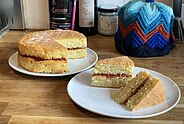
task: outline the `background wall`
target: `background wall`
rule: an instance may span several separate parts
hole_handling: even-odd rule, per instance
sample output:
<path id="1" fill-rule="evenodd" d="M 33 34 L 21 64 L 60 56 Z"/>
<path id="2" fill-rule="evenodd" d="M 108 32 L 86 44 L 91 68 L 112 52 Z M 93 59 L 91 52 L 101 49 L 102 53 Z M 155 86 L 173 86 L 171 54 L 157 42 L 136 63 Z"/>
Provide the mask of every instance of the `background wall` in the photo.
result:
<path id="1" fill-rule="evenodd" d="M 25 25 L 27 29 L 48 29 L 49 27 L 49 13 L 48 4 L 48 0 L 23 0 L 23 4 L 25 20 Z M 130 0 L 99 0 L 97 1 L 98 5 L 105 4 L 115 4 L 119 6 L 121 6 L 128 2 Z M 155 1 L 160 1 L 168 5 L 172 6 L 172 0 L 157 0 Z M 183 9 L 182 13 L 183 21 L 184 23 L 184 5 L 183 5 Z M 184 3 L 184 0 L 183 0 L 183 4 Z"/>
<path id="2" fill-rule="evenodd" d="M 48 29 L 50 24 L 49 23 L 49 13 L 48 4 L 48 0 L 23 0 L 23 5 L 24 13 L 25 23 L 26 29 Z"/>
<path id="3" fill-rule="evenodd" d="M 157 0 L 155 1 L 161 2 L 170 6 L 172 6 L 172 0 Z"/>

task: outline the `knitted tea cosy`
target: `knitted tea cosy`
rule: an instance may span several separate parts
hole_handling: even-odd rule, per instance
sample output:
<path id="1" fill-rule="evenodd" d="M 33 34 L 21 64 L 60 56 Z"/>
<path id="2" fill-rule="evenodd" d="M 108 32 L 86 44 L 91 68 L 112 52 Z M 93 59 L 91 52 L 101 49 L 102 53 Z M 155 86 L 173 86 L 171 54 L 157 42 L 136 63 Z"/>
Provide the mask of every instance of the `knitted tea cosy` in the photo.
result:
<path id="1" fill-rule="evenodd" d="M 132 0 L 123 6 L 120 10 L 118 15 L 119 17 L 118 25 L 118 30 L 115 36 L 115 44 L 118 51 L 126 55 L 133 56 L 145 57 L 158 56 L 162 56 L 167 54 L 173 49 L 175 45 L 174 44 L 175 40 L 172 29 L 173 27 L 173 20 L 174 16 L 172 8 L 162 3 L 156 2 L 153 1 L 155 0 Z"/>

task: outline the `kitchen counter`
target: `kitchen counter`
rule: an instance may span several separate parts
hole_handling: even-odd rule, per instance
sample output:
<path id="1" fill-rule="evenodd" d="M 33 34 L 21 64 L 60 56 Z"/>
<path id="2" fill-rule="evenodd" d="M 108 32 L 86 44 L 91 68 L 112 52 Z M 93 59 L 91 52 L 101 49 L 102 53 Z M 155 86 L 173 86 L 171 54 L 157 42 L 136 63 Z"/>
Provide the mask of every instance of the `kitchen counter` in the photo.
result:
<path id="1" fill-rule="evenodd" d="M 117 119 L 99 115 L 88 111 L 80 107 L 73 102 L 70 98 L 67 92 L 67 85 L 69 81 L 74 75 L 62 77 L 35 77 L 23 74 L 13 70 L 8 64 L 8 60 L 11 55 L 17 51 L 17 41 L 21 36 L 30 31 L 10 31 L 7 35 L 0 39 L 0 124 L 8 123 L 13 124 L 33 124 L 37 123 L 42 124 L 48 123 L 49 124 L 61 123 L 70 124 L 76 123 L 83 124 L 91 123 L 102 124 L 109 123 L 113 124 L 117 124 L 121 123 L 126 124 L 135 124 L 140 123 L 144 124 L 148 123 L 155 124 L 184 124 L 184 96 L 182 96 L 178 104 L 173 109 L 166 113 L 158 116 L 144 119 Z M 151 69 L 161 73 L 167 76 L 176 82 L 180 89 L 182 94 L 184 94 L 184 44 L 177 44 L 176 48 L 168 55 L 161 57 L 145 58 L 129 57 L 134 61 L 136 66 Z M 94 50 L 99 55 L 99 59 L 103 59 L 111 57 L 121 56 L 122 55 L 115 50 L 114 44 L 113 37 L 108 37 L 97 35 L 88 37 L 88 47 Z"/>

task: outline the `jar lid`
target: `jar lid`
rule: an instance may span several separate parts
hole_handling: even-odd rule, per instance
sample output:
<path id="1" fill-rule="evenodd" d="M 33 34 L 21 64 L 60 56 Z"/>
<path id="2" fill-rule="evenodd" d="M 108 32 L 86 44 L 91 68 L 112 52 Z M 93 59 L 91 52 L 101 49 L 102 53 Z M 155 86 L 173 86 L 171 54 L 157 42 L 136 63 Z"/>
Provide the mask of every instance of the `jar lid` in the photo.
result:
<path id="1" fill-rule="evenodd" d="M 98 11 L 101 12 L 108 12 L 106 13 L 111 12 L 117 12 L 118 10 L 117 6 L 113 4 L 104 4 L 100 6 L 99 5 Z"/>

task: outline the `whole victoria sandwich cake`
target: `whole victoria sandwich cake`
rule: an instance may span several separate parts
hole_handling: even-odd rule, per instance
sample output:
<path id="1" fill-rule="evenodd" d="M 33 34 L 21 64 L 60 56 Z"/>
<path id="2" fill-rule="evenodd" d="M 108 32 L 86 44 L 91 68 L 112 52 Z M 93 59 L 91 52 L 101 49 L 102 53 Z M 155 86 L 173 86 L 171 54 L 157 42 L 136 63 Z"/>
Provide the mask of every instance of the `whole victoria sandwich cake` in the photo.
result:
<path id="1" fill-rule="evenodd" d="M 101 87 L 106 88 L 104 87 L 111 88 L 120 88 L 124 86 L 131 78 L 132 80 L 132 76 L 134 68 L 134 62 L 126 56 L 122 56 L 120 57 L 110 58 L 102 60 L 99 60 L 94 67 L 93 72 L 92 80 L 91 84 L 92 86 Z"/>
<path id="2" fill-rule="evenodd" d="M 162 56 L 167 54 L 176 46 L 174 45 L 175 39 L 173 33 L 173 20 L 174 16 L 172 8 L 162 3 L 156 2 L 153 1 L 155 0 L 131 0 L 131 1 L 124 5 L 120 10 L 118 15 L 119 19 L 118 24 L 118 30 L 115 36 L 115 45 L 118 51 L 125 55 L 143 57 Z"/>
<path id="3" fill-rule="evenodd" d="M 86 57 L 86 52 L 87 42 L 86 37 L 82 34 L 75 31 L 66 30 L 62 30 L 58 29 L 60 30 L 51 30 L 41 31 L 30 33 L 27 34 L 20 39 L 18 43 L 18 50 L 19 48 L 18 57 L 18 64 L 25 69 L 33 72 L 48 73 L 63 73 L 68 72 L 68 64 L 67 59 L 70 58 L 74 58 L 74 59 L 78 58 L 82 58 Z M 63 44 L 64 41 L 68 43 Z M 70 45 L 65 45 L 68 44 Z"/>

